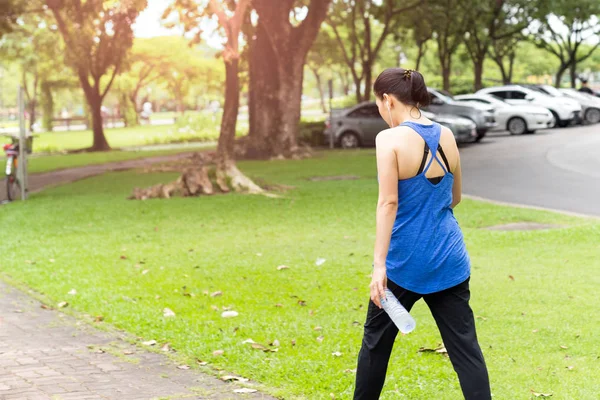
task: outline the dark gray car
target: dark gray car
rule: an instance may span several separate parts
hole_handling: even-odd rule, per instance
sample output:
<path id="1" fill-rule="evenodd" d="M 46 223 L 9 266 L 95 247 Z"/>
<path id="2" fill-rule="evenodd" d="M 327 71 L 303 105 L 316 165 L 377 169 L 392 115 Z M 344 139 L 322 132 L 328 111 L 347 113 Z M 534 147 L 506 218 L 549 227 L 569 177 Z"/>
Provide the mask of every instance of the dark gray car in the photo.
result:
<path id="1" fill-rule="evenodd" d="M 446 95 L 435 89 L 428 88 L 430 95 L 430 105 L 424 109 L 435 114 L 446 114 L 458 116 L 472 120 L 477 126 L 477 141 L 481 140 L 485 135 L 487 131 L 497 126 L 494 114 L 492 108 L 484 105 L 478 105 L 474 104 L 468 106 L 454 101 L 450 96 Z"/>
<path id="2" fill-rule="evenodd" d="M 341 110 L 334 110 L 332 120 L 327 119 L 326 123 L 325 138 L 328 144 L 333 133 L 336 146 L 344 148 L 354 148 L 364 146 L 374 146 L 377 134 L 382 131 L 389 128 L 387 124 L 380 116 L 377 105 L 373 102 L 365 102 L 350 108 Z M 474 122 L 468 119 L 463 118 L 450 115 L 436 115 L 432 113 L 424 111 L 424 115 L 433 121 L 437 122 L 451 129 L 457 141 L 462 143 L 475 141 L 477 137 L 476 126 Z"/>

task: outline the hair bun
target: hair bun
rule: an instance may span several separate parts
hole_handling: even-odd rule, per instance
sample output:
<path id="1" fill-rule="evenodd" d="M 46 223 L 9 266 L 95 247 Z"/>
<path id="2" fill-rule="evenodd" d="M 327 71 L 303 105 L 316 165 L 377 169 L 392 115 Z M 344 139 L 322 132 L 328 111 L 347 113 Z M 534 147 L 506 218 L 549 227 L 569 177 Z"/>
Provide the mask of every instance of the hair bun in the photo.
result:
<path id="1" fill-rule="evenodd" d="M 410 79 L 413 71 L 409 69 L 405 69 L 407 70 L 404 70 L 403 75 L 403 79 L 407 80 Z"/>

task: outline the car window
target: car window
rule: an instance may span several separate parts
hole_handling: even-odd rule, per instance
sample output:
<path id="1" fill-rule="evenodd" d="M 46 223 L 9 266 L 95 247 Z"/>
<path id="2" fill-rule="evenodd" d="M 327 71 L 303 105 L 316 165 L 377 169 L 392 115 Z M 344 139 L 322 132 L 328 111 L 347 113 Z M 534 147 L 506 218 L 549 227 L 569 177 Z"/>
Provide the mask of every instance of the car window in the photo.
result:
<path id="1" fill-rule="evenodd" d="M 515 90 L 514 90 L 510 92 L 510 98 L 513 99 L 525 99 L 527 95 L 526 94 L 526 93 L 521 91 Z"/>
<path id="2" fill-rule="evenodd" d="M 354 118 L 380 118 L 380 115 L 378 109 L 376 105 L 368 105 L 359 108 L 353 111 L 349 114 L 349 117 Z"/>
<path id="3" fill-rule="evenodd" d="M 507 99 L 510 97 L 508 96 L 509 92 L 508 91 L 504 91 L 500 90 L 502 91 L 494 91 L 489 93 L 491 94 L 498 97 L 502 99 Z"/>

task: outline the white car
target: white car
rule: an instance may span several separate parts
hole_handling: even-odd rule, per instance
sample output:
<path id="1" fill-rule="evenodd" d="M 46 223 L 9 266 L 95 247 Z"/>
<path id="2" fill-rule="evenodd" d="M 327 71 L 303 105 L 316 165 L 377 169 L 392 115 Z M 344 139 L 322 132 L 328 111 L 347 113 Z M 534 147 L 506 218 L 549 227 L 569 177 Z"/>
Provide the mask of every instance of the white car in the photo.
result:
<path id="1" fill-rule="evenodd" d="M 552 114 L 547 108 L 539 106 L 533 105 L 514 106 L 493 95 L 484 94 L 455 95 L 454 99 L 460 102 L 470 104 L 481 104 L 489 106 L 494 109 L 495 117 L 499 130 L 508 130 L 512 135 L 523 134 L 531 134 L 540 129 L 545 129 L 553 125 L 554 118 Z"/>
<path id="2" fill-rule="evenodd" d="M 481 89 L 476 94 L 492 94 L 511 104 L 520 106 L 527 105 L 535 105 L 547 108 L 553 115 L 558 126 L 565 127 L 577 120 L 582 110 L 581 105 L 575 100 L 564 97 L 553 97 L 546 94 L 539 90 L 533 89 L 518 85 L 505 85 L 507 86 L 492 87 Z"/>
<path id="3" fill-rule="evenodd" d="M 600 98 L 571 88 L 562 88 L 558 89 L 562 94 L 570 98 L 577 100 L 581 104 L 583 108 L 583 112 L 582 117 L 584 121 L 590 124 L 600 123 Z"/>

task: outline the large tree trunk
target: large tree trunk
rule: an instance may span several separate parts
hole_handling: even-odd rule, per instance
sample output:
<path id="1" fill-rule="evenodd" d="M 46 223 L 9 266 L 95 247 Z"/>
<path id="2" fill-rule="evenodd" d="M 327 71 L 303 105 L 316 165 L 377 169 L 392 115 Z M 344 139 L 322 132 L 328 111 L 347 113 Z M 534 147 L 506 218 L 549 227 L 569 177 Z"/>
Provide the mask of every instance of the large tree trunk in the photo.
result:
<path id="1" fill-rule="evenodd" d="M 505 81 L 505 84 L 509 84 L 512 83 L 512 79 L 514 70 L 514 64 L 516 57 L 516 52 L 511 52 L 509 55 L 509 69 L 508 73 L 507 78 Z"/>
<path id="2" fill-rule="evenodd" d="M 90 150 L 95 151 L 107 151 L 111 150 L 104 133 L 102 111 L 101 113 L 102 101 L 100 95 L 93 95 L 86 96 L 92 116 L 93 144 Z"/>
<path id="3" fill-rule="evenodd" d="M 419 70 L 423 55 L 424 55 L 424 53 L 426 42 L 423 42 L 418 44 L 418 52 L 415 64 L 415 70 Z"/>
<path id="4" fill-rule="evenodd" d="M 41 87 L 41 104 L 43 115 L 43 129 L 48 132 L 52 132 L 52 122 L 54 114 L 54 104 L 51 87 L 50 83 L 46 82 L 42 82 Z"/>
<path id="5" fill-rule="evenodd" d="M 577 64 L 576 55 L 574 55 L 571 61 L 570 70 L 570 76 L 571 86 L 572 88 L 576 88 L 577 82 Z"/>
<path id="6" fill-rule="evenodd" d="M 216 156 L 216 182 L 222 192 L 229 192 L 228 178 L 234 190 L 239 191 L 243 190 L 252 193 L 261 193 L 263 190 L 238 170 L 235 161 L 234 149 L 237 120 L 239 108 L 239 91 L 240 87 L 239 76 L 239 59 L 236 57 L 225 62 L 226 68 L 225 99 L 221 127 Z"/>
<path id="7" fill-rule="evenodd" d="M 450 85 L 451 63 L 451 59 L 447 59 L 442 62 L 442 70 L 443 84 L 443 88 L 444 90 L 449 92 L 450 90 Z"/>
<path id="8" fill-rule="evenodd" d="M 483 66 L 485 58 L 485 54 L 483 57 L 477 57 L 474 61 L 473 63 L 474 67 L 474 81 L 475 91 L 477 91 L 483 88 L 482 78 L 483 72 Z"/>
<path id="9" fill-rule="evenodd" d="M 373 89 L 372 87 L 373 85 L 373 77 L 372 68 L 374 60 L 370 61 L 368 61 L 363 65 L 363 69 L 365 77 L 365 83 L 362 102 L 363 101 L 369 101 L 371 97 L 371 93 Z"/>
<path id="10" fill-rule="evenodd" d="M 328 113 L 325 99 L 325 95 L 322 83 L 322 80 L 320 75 L 317 69 L 313 68 L 311 68 L 311 72 L 312 71 L 316 81 L 317 86 L 319 93 L 321 106 L 323 113 Z"/>
<path id="11" fill-rule="evenodd" d="M 562 78 L 569 65 L 562 62 L 558 70 L 555 77 L 555 87 L 559 88 L 561 84 Z"/>

